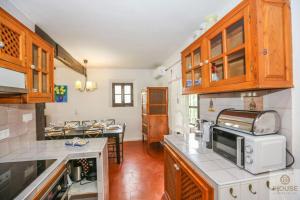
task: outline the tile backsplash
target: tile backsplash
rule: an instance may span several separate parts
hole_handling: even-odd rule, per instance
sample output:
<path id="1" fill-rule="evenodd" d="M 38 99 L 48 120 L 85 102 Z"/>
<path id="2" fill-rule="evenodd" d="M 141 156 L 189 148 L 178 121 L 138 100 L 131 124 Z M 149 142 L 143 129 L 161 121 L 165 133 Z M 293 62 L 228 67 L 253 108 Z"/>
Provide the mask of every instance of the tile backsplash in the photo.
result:
<path id="1" fill-rule="evenodd" d="M 292 108 L 292 98 L 291 89 L 287 89 L 285 90 L 269 90 L 265 91 L 245 92 L 226 93 L 222 94 L 202 95 L 200 97 L 200 118 L 210 120 L 215 121 L 219 112 L 226 108 L 244 109 L 249 106 L 244 104 L 249 104 L 249 98 L 251 102 L 252 96 L 256 102 L 258 109 L 263 108 L 263 110 L 276 110 L 279 114 L 281 118 L 281 128 L 280 133 L 286 136 L 287 140 L 287 145 L 289 149 L 291 149 L 292 139 Z M 213 107 L 214 113 L 210 110 L 211 100 L 213 101 Z"/>
<path id="2" fill-rule="evenodd" d="M 24 105 L 18 104 L 14 104 L 8 105 L 4 104 L 0 104 L 0 132 L 9 129 L 9 137 L 0 140 L 0 157 L 4 156 L 13 151 L 25 145 L 30 145 L 31 141 L 35 141 L 36 135 L 36 129 L 35 108 L 35 104 L 28 104 Z"/>

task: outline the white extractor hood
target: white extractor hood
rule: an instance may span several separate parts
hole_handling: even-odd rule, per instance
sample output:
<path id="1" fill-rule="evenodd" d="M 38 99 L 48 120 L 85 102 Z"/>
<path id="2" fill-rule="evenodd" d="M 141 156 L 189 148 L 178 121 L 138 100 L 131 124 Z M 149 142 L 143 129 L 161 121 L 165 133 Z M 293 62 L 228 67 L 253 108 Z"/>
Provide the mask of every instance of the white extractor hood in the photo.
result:
<path id="1" fill-rule="evenodd" d="M 27 89 L 25 87 L 25 74 L 4 68 L 0 67 L 0 93 L 3 94 L 23 94 L 27 93 Z"/>

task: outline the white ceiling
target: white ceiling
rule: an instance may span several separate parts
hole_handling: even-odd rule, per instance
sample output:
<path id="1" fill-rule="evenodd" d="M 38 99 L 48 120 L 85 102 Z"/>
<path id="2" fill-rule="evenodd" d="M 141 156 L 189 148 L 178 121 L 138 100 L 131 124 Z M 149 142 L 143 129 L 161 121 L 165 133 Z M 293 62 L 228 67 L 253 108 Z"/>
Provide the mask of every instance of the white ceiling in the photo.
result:
<path id="1" fill-rule="evenodd" d="M 81 61 L 86 57 L 89 61 L 89 67 L 141 68 L 152 68 L 161 64 L 187 40 L 200 25 L 204 20 L 205 16 L 221 11 L 230 1 L 226 0 L 115 0 L 11 0 L 13 4 L 31 20 L 45 30 L 49 35 L 66 49 L 77 59 Z"/>

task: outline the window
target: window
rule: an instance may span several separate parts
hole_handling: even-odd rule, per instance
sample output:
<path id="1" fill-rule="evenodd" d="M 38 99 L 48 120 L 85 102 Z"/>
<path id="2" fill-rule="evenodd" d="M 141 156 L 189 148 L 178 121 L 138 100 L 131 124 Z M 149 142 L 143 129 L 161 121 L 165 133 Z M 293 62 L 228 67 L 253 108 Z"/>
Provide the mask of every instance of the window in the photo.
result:
<path id="1" fill-rule="evenodd" d="M 188 98 L 188 103 L 189 101 L 188 108 L 189 118 L 189 122 L 191 125 L 195 125 L 196 121 L 199 117 L 199 112 L 198 95 L 196 94 L 192 94 L 194 95 L 189 95 Z"/>
<path id="2" fill-rule="evenodd" d="M 133 83 L 112 83 L 112 106 L 115 107 L 127 107 L 133 106 Z"/>

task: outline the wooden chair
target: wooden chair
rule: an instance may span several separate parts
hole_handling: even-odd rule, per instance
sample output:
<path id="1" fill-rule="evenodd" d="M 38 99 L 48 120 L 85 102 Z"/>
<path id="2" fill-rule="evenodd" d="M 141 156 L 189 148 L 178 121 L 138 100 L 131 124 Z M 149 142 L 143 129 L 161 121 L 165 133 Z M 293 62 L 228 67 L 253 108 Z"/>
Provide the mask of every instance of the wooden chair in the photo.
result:
<path id="1" fill-rule="evenodd" d="M 117 157 L 116 154 L 117 153 L 116 150 L 116 143 L 115 138 L 108 138 L 108 154 L 109 158 L 115 159 Z M 121 132 L 119 140 L 120 150 L 120 155 L 121 161 L 123 161 L 124 155 L 123 145 L 124 141 L 124 137 L 126 130 L 126 123 L 124 123 L 122 127 L 122 134 Z"/>
<path id="2" fill-rule="evenodd" d="M 80 121 L 65 121 L 64 124 L 65 127 L 69 125 L 72 127 L 73 126 L 80 126 Z M 70 128 L 70 130 L 66 130 L 65 129 L 64 134 L 66 138 L 66 134 L 70 133 L 71 129 L 73 128 Z"/>
<path id="3" fill-rule="evenodd" d="M 65 126 L 69 124 L 73 124 L 77 126 L 80 126 L 80 121 L 65 121 L 64 124 Z"/>
<path id="4" fill-rule="evenodd" d="M 84 137 L 86 136 L 90 138 L 96 138 L 100 136 L 101 133 L 102 135 L 102 130 L 86 130 L 88 131 L 84 131 Z M 84 120 L 86 121 L 82 121 L 82 125 L 87 127 L 92 126 L 96 123 L 97 123 L 97 120 Z"/>

